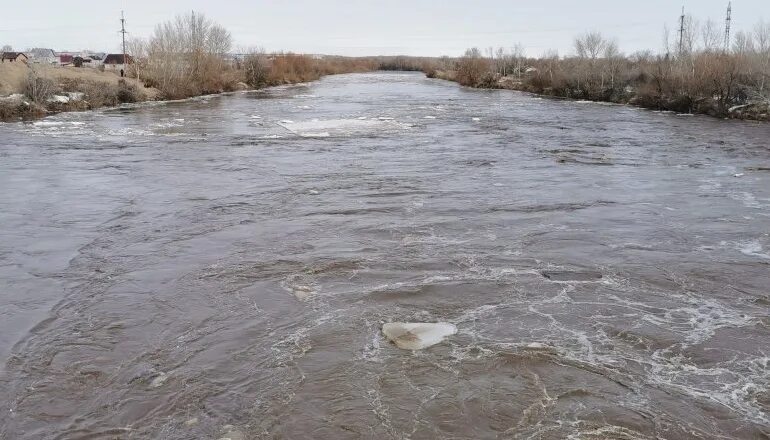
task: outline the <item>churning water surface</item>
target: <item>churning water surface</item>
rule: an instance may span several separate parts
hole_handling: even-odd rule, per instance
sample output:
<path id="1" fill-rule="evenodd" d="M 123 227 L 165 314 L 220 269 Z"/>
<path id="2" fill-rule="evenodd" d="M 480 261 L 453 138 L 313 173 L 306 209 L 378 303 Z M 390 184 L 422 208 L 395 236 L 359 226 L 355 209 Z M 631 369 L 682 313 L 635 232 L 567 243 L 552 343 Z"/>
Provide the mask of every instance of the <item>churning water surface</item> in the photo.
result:
<path id="1" fill-rule="evenodd" d="M 0 124 L 0 439 L 392 438 L 651 439 L 760 439 L 770 434 L 770 125 L 650 112 L 627 107 L 541 99 L 516 92 L 471 90 L 416 74 L 376 73 L 329 77 L 308 85 L 95 112 L 61 114 L 34 123 Z M 380 336 L 383 322 L 452 322 L 459 333 L 423 351 L 402 351 Z"/>

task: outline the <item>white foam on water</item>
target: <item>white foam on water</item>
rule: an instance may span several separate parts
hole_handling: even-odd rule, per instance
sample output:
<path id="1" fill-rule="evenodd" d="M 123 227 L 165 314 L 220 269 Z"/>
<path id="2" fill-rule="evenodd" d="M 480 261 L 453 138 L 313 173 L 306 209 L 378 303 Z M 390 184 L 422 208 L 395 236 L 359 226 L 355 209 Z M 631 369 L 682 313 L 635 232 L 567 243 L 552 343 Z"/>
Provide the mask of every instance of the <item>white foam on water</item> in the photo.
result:
<path id="1" fill-rule="evenodd" d="M 746 207 L 754 209 L 759 209 L 764 206 L 759 202 L 754 194 L 745 191 L 738 193 L 730 193 L 729 197 L 734 200 L 739 201 Z"/>
<path id="2" fill-rule="evenodd" d="M 64 125 L 64 122 L 50 121 L 36 121 L 38 122 L 33 122 L 32 126 L 41 127 L 53 127 L 60 126 Z"/>
<path id="3" fill-rule="evenodd" d="M 762 244 L 757 240 L 747 241 L 748 242 L 737 243 L 738 249 L 742 254 L 749 256 L 757 257 L 763 259 L 770 259 L 770 254 L 766 253 L 763 248 Z"/>
<path id="4" fill-rule="evenodd" d="M 408 128 L 401 124 L 391 121 L 360 119 L 341 119 L 319 120 L 315 119 L 308 121 L 293 122 L 282 121 L 278 125 L 295 134 L 302 137 L 322 137 L 375 134 L 379 133 Z"/>
<path id="5" fill-rule="evenodd" d="M 435 116 L 427 115 L 429 116 L 425 116 L 424 119 L 431 119 L 429 120 L 437 119 L 436 116 Z"/>
<path id="6" fill-rule="evenodd" d="M 312 138 L 326 138 L 331 136 L 332 135 L 328 132 L 321 132 L 317 133 L 304 133 L 300 134 L 301 137 Z"/>

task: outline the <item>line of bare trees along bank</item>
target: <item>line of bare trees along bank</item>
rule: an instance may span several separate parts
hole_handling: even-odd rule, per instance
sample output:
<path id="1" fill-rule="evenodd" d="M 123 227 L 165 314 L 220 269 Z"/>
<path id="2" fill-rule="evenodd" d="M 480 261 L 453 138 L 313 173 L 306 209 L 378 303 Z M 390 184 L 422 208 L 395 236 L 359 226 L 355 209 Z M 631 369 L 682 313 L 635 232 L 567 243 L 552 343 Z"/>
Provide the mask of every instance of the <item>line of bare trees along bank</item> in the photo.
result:
<path id="1" fill-rule="evenodd" d="M 34 118 L 57 112 L 95 109 L 101 107 L 159 99 L 179 99 L 208 94 L 312 81 L 331 74 L 373 71 L 388 65 L 404 65 L 395 61 L 397 57 L 354 58 L 338 56 L 317 56 L 288 53 L 269 54 L 259 50 L 249 50 L 245 57 L 232 56 L 232 36 L 226 29 L 199 13 L 190 12 L 158 25 L 149 38 L 128 40 L 129 64 L 125 66 L 127 78 L 118 80 L 112 73 L 82 68 L 38 68 L 31 65 L 23 84 L 14 98 L 0 98 L 0 120 L 10 120 Z M 422 65 L 412 65 L 410 70 L 422 70 Z"/>
<path id="2" fill-rule="evenodd" d="M 621 53 L 616 43 L 597 32 L 587 32 L 574 40 L 575 56 L 561 57 L 553 50 L 538 58 L 528 58 L 520 45 L 510 50 L 489 50 L 485 53 L 478 49 L 469 49 L 462 58 L 443 59 L 426 68 L 426 75 L 455 81 L 466 86 L 482 88 L 505 88 L 558 97 L 629 104 L 653 109 L 745 119 L 770 120 L 770 23 L 760 22 L 749 32 L 739 32 L 732 41 L 731 47 L 726 48 L 716 25 L 711 20 L 702 25 L 688 16 L 684 36 L 672 38 L 665 32 L 666 50 L 664 55 L 646 51 L 626 56 Z"/>
<path id="3" fill-rule="evenodd" d="M 770 120 L 770 23 L 759 22 L 751 32 L 738 32 L 729 48 L 722 47 L 716 25 L 709 21 L 702 25 L 688 17 L 685 34 L 672 40 L 667 32 L 665 55 L 646 51 L 627 56 L 621 53 L 616 43 L 596 32 L 589 32 L 574 39 L 575 54 L 564 58 L 552 51 L 538 58 L 525 57 L 521 44 L 510 50 L 490 50 L 469 49 L 461 58 L 371 57 L 321 57 L 289 53 L 268 54 L 260 50 L 252 50 L 244 57 L 231 57 L 232 37 L 226 29 L 203 15 L 193 12 L 158 25 L 149 38 L 129 40 L 130 63 L 127 67 L 128 79 L 117 81 L 107 72 L 103 78 L 56 78 L 31 69 L 22 92 L 27 100 L 21 103 L 0 100 L 0 120 L 43 116 L 52 112 L 90 109 L 152 99 L 178 99 L 201 95 L 316 80 L 325 75 L 380 70 L 421 70 L 429 76 L 452 80 L 466 86 L 485 88 L 505 88 L 558 97 L 632 104 L 648 108 L 726 117 L 763 120 Z M 62 93 L 83 97 L 67 102 L 51 98 Z"/>

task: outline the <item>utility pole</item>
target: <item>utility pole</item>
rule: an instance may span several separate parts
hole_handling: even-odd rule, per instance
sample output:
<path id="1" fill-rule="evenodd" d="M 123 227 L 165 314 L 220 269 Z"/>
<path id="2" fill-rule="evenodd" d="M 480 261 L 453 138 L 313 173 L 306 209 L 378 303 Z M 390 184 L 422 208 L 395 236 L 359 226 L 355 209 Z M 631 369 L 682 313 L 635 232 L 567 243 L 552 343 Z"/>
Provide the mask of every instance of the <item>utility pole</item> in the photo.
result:
<path id="1" fill-rule="evenodd" d="M 680 57 L 683 53 L 684 47 L 684 42 L 685 20 L 685 10 L 683 5 L 682 9 L 682 13 L 679 20 L 680 24 L 679 29 L 679 53 Z"/>
<path id="2" fill-rule="evenodd" d="M 121 76 L 123 76 L 123 71 L 128 63 L 127 61 L 126 54 L 126 43 L 125 38 L 126 34 L 125 25 L 124 11 L 121 11 L 121 30 L 122 38 L 123 60 L 124 69 L 121 70 Z"/>
<path id="3" fill-rule="evenodd" d="M 731 0 L 728 5 L 726 17 L 725 32 L 725 38 L 724 47 L 725 51 L 729 51 L 731 39 L 730 40 L 731 24 L 731 17 L 732 11 Z"/>

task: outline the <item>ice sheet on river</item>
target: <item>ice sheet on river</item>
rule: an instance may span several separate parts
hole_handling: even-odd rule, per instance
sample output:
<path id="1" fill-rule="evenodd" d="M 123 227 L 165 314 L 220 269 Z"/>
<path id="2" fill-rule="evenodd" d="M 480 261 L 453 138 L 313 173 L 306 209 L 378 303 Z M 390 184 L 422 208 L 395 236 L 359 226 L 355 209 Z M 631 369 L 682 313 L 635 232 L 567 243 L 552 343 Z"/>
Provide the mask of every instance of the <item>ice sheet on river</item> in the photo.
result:
<path id="1" fill-rule="evenodd" d="M 389 119 L 364 119 L 356 118 L 354 119 L 342 119 L 316 120 L 293 122 L 295 121 L 281 121 L 278 125 L 295 134 L 302 137 L 315 137 L 348 136 L 379 134 L 409 128 L 409 125 L 405 124 Z"/>

